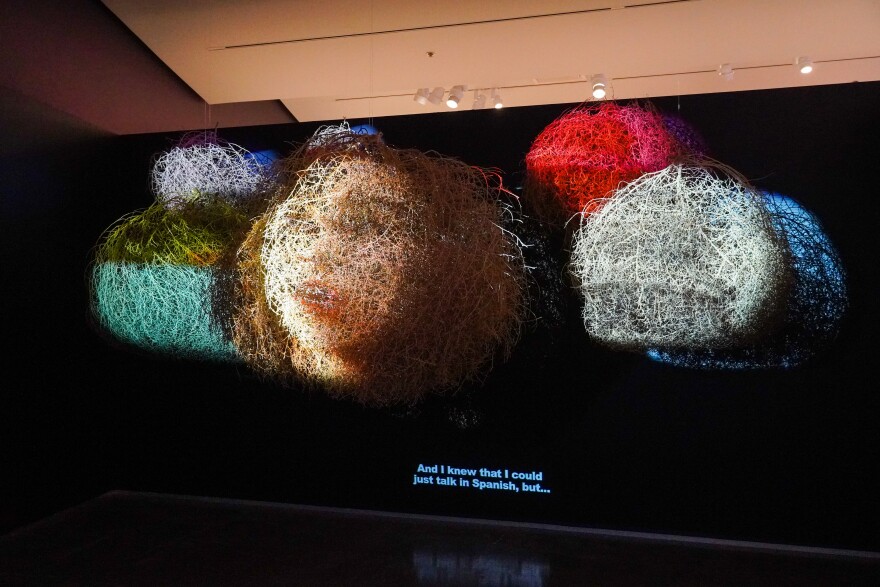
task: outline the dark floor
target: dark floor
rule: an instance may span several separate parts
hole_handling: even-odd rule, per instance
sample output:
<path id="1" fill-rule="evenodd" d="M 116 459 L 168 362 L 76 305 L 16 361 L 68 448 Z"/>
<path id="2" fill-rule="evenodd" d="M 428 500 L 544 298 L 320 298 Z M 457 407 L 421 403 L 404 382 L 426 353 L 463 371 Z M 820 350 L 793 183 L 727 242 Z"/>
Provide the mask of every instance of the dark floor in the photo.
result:
<path id="1" fill-rule="evenodd" d="M 0 585 L 351 585 L 355 586 L 450 585 L 529 587 L 560 585 L 880 585 L 880 553 L 835 551 L 595 531 L 316 508 L 120 492 L 114 492 L 0 538 Z"/>

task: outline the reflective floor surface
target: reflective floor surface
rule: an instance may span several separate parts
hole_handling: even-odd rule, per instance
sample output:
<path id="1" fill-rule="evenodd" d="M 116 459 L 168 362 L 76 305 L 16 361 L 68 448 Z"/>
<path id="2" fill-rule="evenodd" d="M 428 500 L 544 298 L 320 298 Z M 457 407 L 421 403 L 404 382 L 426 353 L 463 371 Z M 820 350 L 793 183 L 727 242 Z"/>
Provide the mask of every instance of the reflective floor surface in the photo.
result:
<path id="1" fill-rule="evenodd" d="M 843 552 L 688 539 L 504 523 L 147 494 L 113 492 L 0 538 L 0 585 L 291 585 L 545 587 L 560 585 L 880 585 L 880 553 Z"/>

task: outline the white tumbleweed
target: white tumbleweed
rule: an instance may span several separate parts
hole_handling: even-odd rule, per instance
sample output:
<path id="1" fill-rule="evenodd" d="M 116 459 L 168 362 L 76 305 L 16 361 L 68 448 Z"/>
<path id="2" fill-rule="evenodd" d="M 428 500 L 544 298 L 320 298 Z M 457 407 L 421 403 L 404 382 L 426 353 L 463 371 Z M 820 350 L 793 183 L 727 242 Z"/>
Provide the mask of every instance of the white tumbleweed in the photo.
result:
<path id="1" fill-rule="evenodd" d="M 600 342 L 616 347 L 639 351 L 648 347 L 671 348 L 721 348 L 737 344 L 760 333 L 786 290 L 786 247 L 773 228 L 761 196 L 745 185 L 709 167 L 673 165 L 658 172 L 647 174 L 616 192 L 597 211 L 583 217 L 574 239 L 571 268 L 584 299 L 583 318 L 588 333 Z"/>
<path id="2" fill-rule="evenodd" d="M 253 196 L 265 178 L 263 167 L 247 150 L 233 144 L 222 145 L 209 142 L 185 147 L 174 147 L 157 158 L 153 166 L 151 179 L 153 191 L 158 201 L 170 209 L 179 208 L 187 203 L 206 198 L 218 198 L 230 204 L 235 205 Z"/>

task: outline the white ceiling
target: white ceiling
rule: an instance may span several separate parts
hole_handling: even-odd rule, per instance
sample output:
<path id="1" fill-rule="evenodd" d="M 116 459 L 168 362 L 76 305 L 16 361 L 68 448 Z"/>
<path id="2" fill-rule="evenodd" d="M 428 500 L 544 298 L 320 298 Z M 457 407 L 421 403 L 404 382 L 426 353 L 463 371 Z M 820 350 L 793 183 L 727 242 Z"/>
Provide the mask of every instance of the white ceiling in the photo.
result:
<path id="1" fill-rule="evenodd" d="M 579 102 L 589 97 L 589 76 L 603 72 L 610 80 L 609 97 L 623 99 L 880 80 L 880 0 L 544 0 L 540 1 L 492 0 L 261 0 L 257 1 L 223 0 L 103 0 L 106 4 L 147 46 L 209 104 L 279 99 L 299 121 L 327 120 L 450 111 L 446 106 L 421 106 L 411 99 L 417 88 L 466 84 L 470 90 L 499 88 L 506 106 Z M 792 64 L 798 56 L 809 56 L 816 64 L 813 74 L 801 75 Z M 730 63 L 736 71 L 732 80 L 723 80 L 716 72 L 721 63 Z M 461 108 L 471 108 L 473 92 L 468 92 Z"/>

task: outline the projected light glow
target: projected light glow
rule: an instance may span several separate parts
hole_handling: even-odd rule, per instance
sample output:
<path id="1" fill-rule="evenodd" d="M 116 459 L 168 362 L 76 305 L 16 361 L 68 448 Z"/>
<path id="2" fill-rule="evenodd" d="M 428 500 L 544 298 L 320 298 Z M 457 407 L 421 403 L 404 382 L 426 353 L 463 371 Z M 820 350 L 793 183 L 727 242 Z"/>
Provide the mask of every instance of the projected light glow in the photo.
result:
<path id="1" fill-rule="evenodd" d="M 224 337 L 220 329 L 213 321 L 210 305 L 210 289 L 213 278 L 211 268 L 166 264 L 152 265 L 118 262 L 107 262 L 94 265 L 92 275 L 92 296 L 93 312 L 101 326 L 120 340 L 148 351 L 181 357 L 225 361 L 235 360 L 237 356 L 235 349 Z"/>
<path id="2" fill-rule="evenodd" d="M 697 130 L 682 118 L 678 116 L 670 114 L 663 114 L 662 119 L 664 127 L 673 139 L 678 148 L 678 155 L 700 158 L 707 155 L 708 149 L 703 138 Z"/>
<path id="3" fill-rule="evenodd" d="M 274 149 L 269 149 L 248 153 L 247 156 L 252 159 L 259 165 L 265 167 L 270 165 L 280 158 L 280 154 Z"/>
<path id="4" fill-rule="evenodd" d="M 380 134 L 371 132 L 365 127 L 370 125 L 360 125 L 353 130 L 346 121 L 336 125 L 327 125 L 319 127 L 312 136 L 288 156 L 278 161 L 273 167 L 277 174 L 276 180 L 278 184 L 277 192 L 285 195 L 289 194 L 298 177 L 299 173 L 308 167 L 314 162 L 323 157 L 344 151 L 363 151 L 373 144 L 380 144 L 384 142 Z M 366 143 L 358 139 L 369 135 L 372 139 Z"/>
<path id="5" fill-rule="evenodd" d="M 370 135 L 378 135 L 379 133 L 377 128 L 370 124 L 362 124 L 351 127 L 351 132 L 355 134 Z"/>
<path id="6" fill-rule="evenodd" d="M 612 103 L 603 103 L 575 109 L 561 116 L 545 128 L 534 141 L 526 157 L 527 178 L 525 200 L 542 219 L 556 222 L 563 221 L 573 214 L 585 210 L 589 213 L 595 210 L 598 199 L 607 197 L 622 184 L 634 180 L 644 173 L 657 171 L 669 165 L 677 148 L 658 114 L 650 109 L 636 105 L 622 106 Z"/>
<path id="7" fill-rule="evenodd" d="M 498 227 L 503 211 L 494 198 L 498 193 L 485 173 L 455 160 L 388 148 L 375 137 L 337 132 L 338 149 L 331 146 L 301 174 L 285 199 L 279 200 L 255 226 L 239 250 L 238 312 L 233 319 L 234 342 L 254 368 L 277 379 L 319 385 L 332 394 L 347 395 L 365 403 L 409 403 L 432 391 L 450 389 L 484 371 L 493 356 L 505 354 L 516 339 L 523 305 L 521 256 L 514 237 Z"/>
<path id="8" fill-rule="evenodd" d="M 235 234 L 249 224 L 247 217 L 237 210 L 221 202 L 217 202 L 209 206 L 187 204 L 174 211 L 165 209 L 161 204 L 154 204 L 145 210 L 125 217 L 109 229 L 96 251 L 96 262 L 111 261 L 127 261 L 139 263 L 159 263 L 205 265 L 212 265 L 232 242 Z"/>
<path id="9" fill-rule="evenodd" d="M 142 211 L 124 218 L 109 229 L 96 249 L 90 277 L 92 309 L 96 324 L 120 340 L 148 351 L 181 357 L 232 361 L 237 355 L 213 318 L 212 293 L 214 273 L 211 267 L 231 246 L 236 234 L 242 233 L 250 223 L 246 215 L 221 200 L 209 204 L 187 203 L 171 211 L 157 203 Z"/>
<path id="10" fill-rule="evenodd" d="M 759 336 L 776 308 L 786 282 L 785 247 L 772 226 L 760 196 L 733 179 L 720 177 L 708 168 L 673 166 L 644 176 L 618 191 L 592 215 L 585 215 L 575 235 L 571 267 L 584 300 L 583 317 L 588 334 L 607 345 L 637 351 L 648 347 L 701 349 L 727 347 Z"/>
<path id="11" fill-rule="evenodd" d="M 210 133 L 199 133 L 183 138 L 182 144 L 160 155 L 154 163 L 151 176 L 153 192 L 159 202 L 172 210 L 192 202 L 218 199 L 234 205 L 244 203 L 256 195 L 265 179 L 265 172 L 261 162 L 246 150 L 236 144 L 222 143 Z"/>
<path id="12" fill-rule="evenodd" d="M 845 275 L 840 258 L 815 216 L 791 198 L 778 194 L 768 193 L 763 195 L 775 229 L 785 240 L 791 253 L 793 284 L 788 295 L 784 321 L 777 331 L 752 345 L 744 348 L 701 351 L 651 349 L 648 354 L 652 359 L 682 367 L 710 369 L 750 369 L 780 367 L 792 367 L 805 362 L 836 337 L 842 317 L 847 307 Z"/>
<path id="13" fill-rule="evenodd" d="M 98 324 L 121 341 L 147 350 L 184 357 L 224 360 L 242 356 L 260 373 L 286 384 L 317 385 L 334 395 L 348 395 L 365 404 L 410 403 L 431 392 L 449 390 L 487 371 L 493 358 L 506 356 L 517 337 L 524 306 L 524 266 L 518 240 L 505 226 L 513 224 L 511 210 L 500 203 L 500 177 L 455 160 L 386 147 L 379 136 L 354 133 L 345 124 L 322 128 L 291 156 L 277 165 L 273 185 L 262 184 L 245 206 L 225 200 L 221 194 L 194 188 L 190 198 L 164 199 L 112 226 L 97 248 L 91 273 L 92 309 Z M 214 149 L 215 142 L 198 139 L 176 148 L 192 153 Z M 207 176 L 222 175 L 209 165 L 199 171 Z M 267 210 L 252 222 L 248 217 L 260 208 Z M 166 162 L 175 156 L 173 150 L 159 159 Z M 211 178 L 198 181 L 210 187 Z"/>

